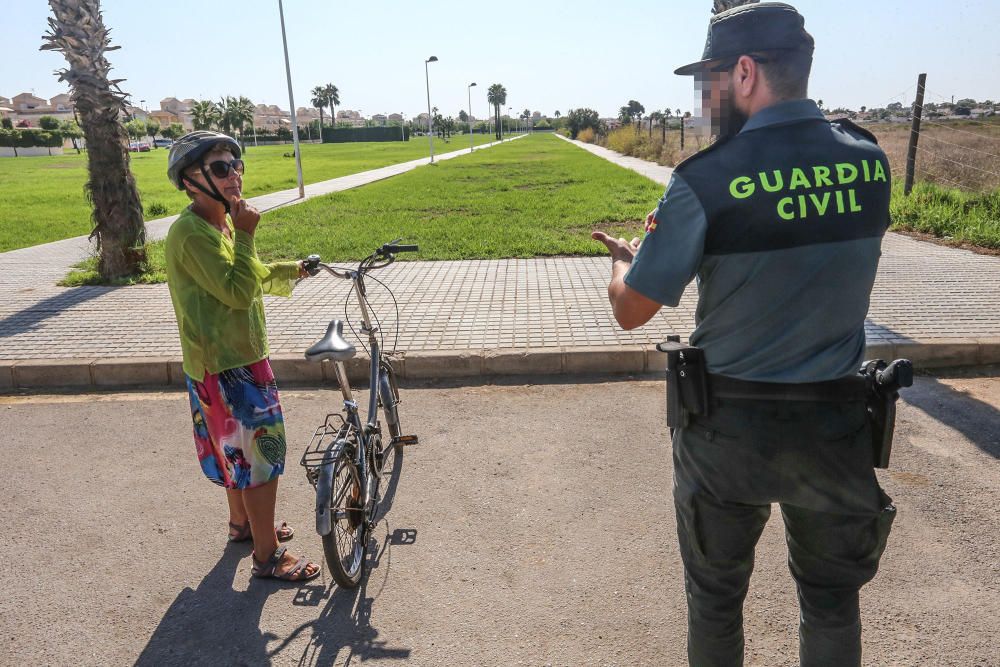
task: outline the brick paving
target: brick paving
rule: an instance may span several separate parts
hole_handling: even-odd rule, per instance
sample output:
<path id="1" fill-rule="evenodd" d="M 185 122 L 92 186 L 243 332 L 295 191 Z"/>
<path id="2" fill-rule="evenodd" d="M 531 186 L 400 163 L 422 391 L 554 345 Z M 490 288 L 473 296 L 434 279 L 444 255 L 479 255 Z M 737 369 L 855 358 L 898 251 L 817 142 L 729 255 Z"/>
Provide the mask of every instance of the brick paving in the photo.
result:
<path id="1" fill-rule="evenodd" d="M 648 325 L 628 333 L 617 328 L 605 294 L 610 265 L 605 257 L 426 262 L 399 262 L 375 275 L 393 290 L 399 305 L 399 323 L 387 293 L 372 283 L 371 300 L 388 332 L 398 331 L 398 348 L 408 355 L 472 351 L 488 354 L 500 351 L 562 351 L 648 347 L 674 332 L 686 336 L 694 327 L 696 288 L 690 285 L 677 309 L 664 308 Z M 0 285 L 6 296 L 0 304 L 0 361 L 180 358 L 176 327 L 166 286 L 60 288 L 54 283 L 89 250 L 86 240 L 78 238 L 0 254 Z M 926 243 L 896 234 L 887 234 L 866 330 L 870 345 L 892 345 L 928 362 L 966 363 L 1000 362 L 1000 259 Z M 291 299 L 266 297 L 272 354 L 295 356 L 322 334 L 330 318 L 342 317 L 349 284 L 324 274 L 302 282 Z M 383 178 L 404 164 L 375 172 L 336 180 L 349 187 Z M 669 177 L 670 169 L 646 164 L 643 172 L 664 184 Z M 163 235 L 171 219 L 150 224 L 151 236 Z M 288 204 L 278 195 L 271 195 L 273 205 Z M 390 334 L 386 342 L 391 349 L 394 339 Z"/>

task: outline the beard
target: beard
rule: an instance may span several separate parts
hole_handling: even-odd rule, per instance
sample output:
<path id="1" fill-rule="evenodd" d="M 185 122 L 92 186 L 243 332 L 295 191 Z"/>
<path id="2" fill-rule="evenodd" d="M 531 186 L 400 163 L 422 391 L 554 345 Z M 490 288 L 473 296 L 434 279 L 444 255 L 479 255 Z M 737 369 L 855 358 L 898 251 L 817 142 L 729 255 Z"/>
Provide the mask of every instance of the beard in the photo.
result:
<path id="1" fill-rule="evenodd" d="M 718 132 L 718 139 L 728 139 L 733 137 L 739 133 L 747 122 L 749 116 L 735 106 L 735 94 L 730 84 L 729 92 L 723 103 L 720 115 Z"/>

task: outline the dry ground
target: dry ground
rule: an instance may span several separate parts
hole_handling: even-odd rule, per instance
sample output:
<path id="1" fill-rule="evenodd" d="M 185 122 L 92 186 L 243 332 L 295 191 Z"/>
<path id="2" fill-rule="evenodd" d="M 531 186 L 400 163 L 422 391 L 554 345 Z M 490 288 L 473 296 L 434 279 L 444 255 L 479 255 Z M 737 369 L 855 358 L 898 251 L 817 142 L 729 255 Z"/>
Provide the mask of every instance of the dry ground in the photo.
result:
<path id="1" fill-rule="evenodd" d="M 332 665 L 683 665 L 685 612 L 670 495 L 671 463 L 663 419 L 662 384 L 651 380 L 544 384 L 522 379 L 503 385 L 406 387 L 402 411 L 405 427 L 421 435 L 422 443 L 406 452 L 392 510 L 376 532 L 377 561 L 365 586 L 356 592 L 337 590 L 326 577 L 302 589 L 249 578 L 249 547 L 226 546 L 223 494 L 200 476 L 192 450 L 186 398 L 178 393 L 0 397 L 0 426 L 6 436 L 0 587 L 0 665 Z M 922 377 L 903 403 L 892 468 L 879 476 L 900 509 L 879 576 L 863 591 L 865 665 L 1000 665 L 1000 517 L 995 508 L 1000 489 L 1000 379 L 993 377 Z M 782 530 L 776 513 L 760 541 L 756 571 L 746 606 L 747 664 L 771 667 L 797 664 L 795 591 L 786 567 Z M 279 512 L 299 529 L 291 547 L 315 558 L 322 552 L 311 526 L 312 497 L 296 460 L 301 445 L 292 445 L 280 494 Z M 333 391 L 289 390 L 284 393 L 291 441 L 300 444 L 336 397 Z"/>

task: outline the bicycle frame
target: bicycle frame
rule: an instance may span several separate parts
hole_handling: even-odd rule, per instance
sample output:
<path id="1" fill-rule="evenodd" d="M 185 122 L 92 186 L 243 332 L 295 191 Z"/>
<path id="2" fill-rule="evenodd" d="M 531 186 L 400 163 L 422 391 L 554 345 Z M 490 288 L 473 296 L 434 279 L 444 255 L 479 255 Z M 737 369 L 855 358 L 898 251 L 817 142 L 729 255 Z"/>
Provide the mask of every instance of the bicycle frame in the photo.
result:
<path id="1" fill-rule="evenodd" d="M 394 379 L 382 359 L 382 353 L 378 337 L 379 327 L 372 324 L 372 318 L 367 305 L 363 266 L 356 270 L 339 272 L 331 267 L 323 265 L 332 275 L 352 280 L 352 287 L 357 297 L 362 317 L 362 333 L 367 334 L 370 354 L 369 375 L 369 398 L 366 424 L 362 425 L 358 409 L 343 361 L 334 361 L 335 376 L 342 393 L 347 421 L 357 430 L 359 447 L 353 459 L 358 469 L 366 506 L 373 500 L 367 459 L 371 454 L 373 439 L 382 435 L 377 424 L 379 398 L 385 406 L 392 406 L 396 404 Z M 374 471 L 377 476 L 381 471 Z"/>

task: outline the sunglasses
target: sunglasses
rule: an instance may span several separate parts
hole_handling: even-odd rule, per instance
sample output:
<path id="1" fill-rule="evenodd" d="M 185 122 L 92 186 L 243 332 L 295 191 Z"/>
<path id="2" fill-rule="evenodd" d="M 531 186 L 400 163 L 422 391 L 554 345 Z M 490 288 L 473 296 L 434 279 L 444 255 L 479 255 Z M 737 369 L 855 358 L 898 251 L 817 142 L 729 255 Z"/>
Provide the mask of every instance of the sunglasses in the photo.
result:
<path id="1" fill-rule="evenodd" d="M 211 171 L 212 175 L 220 179 L 228 178 L 233 170 L 242 175 L 245 170 L 245 165 L 243 159 L 236 159 L 229 161 L 217 160 L 205 165 Z"/>

